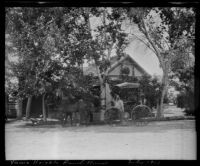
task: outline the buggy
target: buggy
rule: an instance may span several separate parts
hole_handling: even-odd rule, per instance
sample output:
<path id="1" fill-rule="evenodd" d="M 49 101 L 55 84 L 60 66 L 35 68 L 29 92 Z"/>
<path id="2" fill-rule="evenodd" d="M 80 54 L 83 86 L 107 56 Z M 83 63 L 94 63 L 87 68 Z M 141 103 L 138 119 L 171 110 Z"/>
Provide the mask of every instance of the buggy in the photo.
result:
<path id="1" fill-rule="evenodd" d="M 125 112 L 122 114 L 124 121 L 131 121 L 138 126 L 145 125 L 149 124 L 148 123 L 148 118 L 154 116 L 151 109 L 146 105 L 144 103 L 144 98 L 139 87 L 139 83 L 133 83 L 123 82 L 125 83 L 118 84 L 113 87 L 113 93 L 117 93 L 121 96 L 124 103 Z M 119 110 L 111 108 L 108 108 L 105 113 L 105 121 L 108 123 L 113 123 L 113 122 L 118 120 L 119 122 L 120 114 Z"/>

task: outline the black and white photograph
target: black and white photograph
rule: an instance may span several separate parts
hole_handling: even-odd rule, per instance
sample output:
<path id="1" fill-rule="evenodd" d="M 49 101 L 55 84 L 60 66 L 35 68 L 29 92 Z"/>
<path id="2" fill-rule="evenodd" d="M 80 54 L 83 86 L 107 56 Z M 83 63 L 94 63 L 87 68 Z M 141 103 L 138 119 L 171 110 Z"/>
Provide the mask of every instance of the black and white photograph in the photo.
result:
<path id="1" fill-rule="evenodd" d="M 196 8 L 179 6 L 161 7 L 100 7 L 37 7 L 5 7 L 5 137 L 5 160 L 12 160 L 130 160 L 197 160 L 197 140 L 196 117 L 197 104 L 195 104 L 195 40 Z"/>

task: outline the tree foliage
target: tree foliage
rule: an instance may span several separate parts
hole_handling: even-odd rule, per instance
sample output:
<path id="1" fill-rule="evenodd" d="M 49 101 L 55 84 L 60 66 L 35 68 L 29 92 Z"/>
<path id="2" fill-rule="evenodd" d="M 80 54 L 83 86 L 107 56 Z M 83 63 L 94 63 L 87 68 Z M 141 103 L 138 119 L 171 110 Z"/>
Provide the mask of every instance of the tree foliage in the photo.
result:
<path id="1" fill-rule="evenodd" d="M 144 96 L 144 97 L 147 101 L 147 103 L 146 103 L 150 108 L 155 107 L 156 107 L 161 97 L 161 85 L 156 77 L 152 78 L 148 76 L 144 76 L 139 80 L 140 86 L 141 91 Z"/>
<path id="2" fill-rule="evenodd" d="M 14 73 L 20 80 L 20 85 L 18 91 L 20 96 L 35 95 L 43 94 L 47 91 L 51 91 L 53 87 L 58 84 L 58 81 L 64 79 L 66 76 L 65 84 L 68 85 L 69 83 L 77 81 L 78 75 L 80 75 L 79 67 L 83 62 L 83 57 L 85 57 L 87 53 L 89 34 L 86 27 L 86 22 L 83 21 L 80 15 L 83 11 L 78 8 L 64 8 L 60 7 L 52 8 L 36 8 L 19 7 L 15 8 L 6 8 L 6 33 L 9 34 L 12 39 L 13 45 L 18 49 L 16 50 L 19 61 L 14 64 L 12 64 Z M 72 76 L 72 74 L 76 75 L 76 77 Z M 73 72 L 71 69 L 73 66 Z"/>
<path id="3" fill-rule="evenodd" d="M 163 75 L 162 84 L 160 88 L 162 92 L 160 98 L 160 104 L 161 106 L 169 83 L 169 72 L 179 73 L 177 67 L 179 65 L 184 69 L 181 63 L 187 61 L 190 52 L 194 54 L 195 12 L 195 8 L 181 8 L 177 7 L 161 8 L 110 8 L 100 7 L 84 8 L 47 7 L 41 8 L 19 7 L 5 8 L 6 14 L 5 29 L 16 49 L 14 51 L 19 58 L 17 63 L 12 64 L 14 73 L 18 78 L 20 83 L 18 91 L 20 96 L 39 95 L 51 90 L 58 86 L 65 87 L 71 89 L 83 89 L 88 90 L 89 79 L 83 76 L 80 69 L 85 59 L 89 61 L 93 60 L 95 63 L 101 87 L 101 91 L 107 79 L 108 70 L 111 65 L 109 60 L 114 51 L 119 58 L 125 55 L 124 50 L 128 43 L 127 34 L 123 28 L 123 24 L 127 17 L 132 21 L 137 24 L 140 31 L 143 35 L 149 48 L 154 52 L 158 59 L 163 70 Z M 91 27 L 91 18 L 99 19 L 100 24 L 95 27 Z M 191 79 L 184 76 L 185 79 Z M 84 88 L 80 85 L 85 85 Z"/>
<path id="4" fill-rule="evenodd" d="M 182 69 L 177 70 L 173 77 L 178 78 L 179 78 L 179 80 L 175 82 L 176 81 L 171 82 L 175 85 L 176 90 L 177 90 L 180 92 L 178 96 L 177 97 L 177 106 L 181 108 L 185 108 L 186 114 L 191 115 L 189 114 L 194 115 L 195 107 L 194 99 L 195 101 L 194 92 L 194 66 L 189 66 Z"/>
<path id="5" fill-rule="evenodd" d="M 127 36 L 125 32 L 122 27 L 123 20 L 125 19 L 125 15 L 118 9 L 120 8 L 87 8 L 87 11 L 89 11 L 88 18 L 95 17 L 99 19 L 100 19 L 100 24 L 93 28 L 90 27 L 91 35 L 93 31 L 93 35 L 94 33 L 91 43 L 89 51 L 90 51 L 91 55 L 90 57 L 95 61 L 95 63 L 99 69 L 100 74 L 106 75 L 106 70 L 111 66 L 110 61 L 111 53 L 114 51 L 119 58 L 124 55 L 123 51 L 128 43 Z"/>
<path id="6" fill-rule="evenodd" d="M 162 116 L 162 107 L 165 94 L 166 94 L 169 83 L 169 73 L 174 70 L 176 70 L 174 63 L 175 61 L 180 63 L 177 59 L 184 59 L 184 62 L 187 62 L 187 57 L 189 56 L 189 52 L 194 52 L 195 15 L 195 10 L 192 8 L 171 7 L 167 8 L 162 8 L 129 8 L 127 9 L 130 19 L 137 24 L 140 31 L 145 36 L 147 45 L 155 54 L 159 61 L 161 67 L 163 71 L 162 86 L 162 93 L 160 102 L 160 106 L 158 110 L 158 117 Z"/>

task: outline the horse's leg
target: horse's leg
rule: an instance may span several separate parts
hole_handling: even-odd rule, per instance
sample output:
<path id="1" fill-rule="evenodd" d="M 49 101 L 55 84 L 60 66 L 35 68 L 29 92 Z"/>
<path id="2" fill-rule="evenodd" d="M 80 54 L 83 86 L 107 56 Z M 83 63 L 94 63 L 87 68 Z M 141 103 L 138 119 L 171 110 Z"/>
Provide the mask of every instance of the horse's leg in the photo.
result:
<path id="1" fill-rule="evenodd" d="M 71 114 L 67 113 L 66 118 L 66 120 L 65 118 L 67 125 L 68 123 L 68 118 L 70 115 Z"/>
<path id="2" fill-rule="evenodd" d="M 84 122 L 87 127 L 88 124 L 88 113 L 85 109 L 84 116 Z"/>
<path id="3" fill-rule="evenodd" d="M 62 119 L 62 126 L 66 125 L 65 124 L 66 117 L 66 113 L 64 113 Z"/>
<path id="4" fill-rule="evenodd" d="M 83 118 L 83 114 L 81 110 L 79 113 L 80 117 L 79 122 L 81 126 L 82 124 Z"/>
<path id="5" fill-rule="evenodd" d="M 89 112 L 85 111 L 84 117 L 85 121 L 84 119 L 85 123 L 86 127 L 88 124 L 88 113 Z"/>
<path id="6" fill-rule="evenodd" d="M 88 126 L 90 122 L 90 113 L 88 111 L 86 114 L 87 119 L 86 117 L 86 125 Z"/>
<path id="7" fill-rule="evenodd" d="M 91 115 L 92 117 L 91 112 L 89 109 L 87 112 L 87 125 L 89 125 L 91 121 Z"/>
<path id="8" fill-rule="evenodd" d="M 71 126 L 73 125 L 73 120 L 72 122 L 73 118 L 72 120 L 73 116 L 72 118 L 73 113 L 71 112 L 70 114 Z"/>
<path id="9" fill-rule="evenodd" d="M 77 125 L 80 125 L 80 112 L 76 112 L 76 121 Z"/>
<path id="10" fill-rule="evenodd" d="M 74 114 L 75 123 L 77 124 L 78 122 L 78 116 L 76 111 Z"/>

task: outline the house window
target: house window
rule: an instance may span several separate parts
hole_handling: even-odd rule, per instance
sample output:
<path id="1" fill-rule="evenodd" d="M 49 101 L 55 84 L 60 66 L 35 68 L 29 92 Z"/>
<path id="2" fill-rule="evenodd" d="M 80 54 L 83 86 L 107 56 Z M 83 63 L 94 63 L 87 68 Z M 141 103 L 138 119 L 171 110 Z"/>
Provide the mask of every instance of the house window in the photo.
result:
<path id="1" fill-rule="evenodd" d="M 121 74 L 125 75 L 129 75 L 130 74 L 130 70 L 129 67 L 125 66 L 121 68 Z"/>

